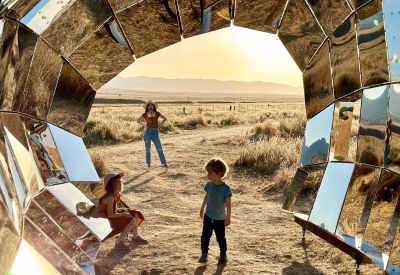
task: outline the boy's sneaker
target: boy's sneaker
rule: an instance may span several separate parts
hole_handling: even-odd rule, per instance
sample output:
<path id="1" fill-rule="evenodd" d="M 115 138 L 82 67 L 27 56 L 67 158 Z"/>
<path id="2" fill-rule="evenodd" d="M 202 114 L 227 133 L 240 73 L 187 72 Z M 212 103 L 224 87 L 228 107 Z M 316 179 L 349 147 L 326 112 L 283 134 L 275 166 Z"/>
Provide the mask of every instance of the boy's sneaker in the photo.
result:
<path id="1" fill-rule="evenodd" d="M 222 254 L 221 252 L 220 257 L 218 261 L 218 264 L 223 265 L 225 265 L 226 264 L 228 260 L 226 254 Z"/>
<path id="2" fill-rule="evenodd" d="M 144 244 L 148 244 L 148 241 L 144 239 L 140 236 L 135 237 L 137 238 L 133 237 L 132 237 L 131 241 L 137 243 Z"/>
<path id="3" fill-rule="evenodd" d="M 206 263 L 207 261 L 207 255 L 209 254 L 205 253 L 202 253 L 202 254 L 198 261 L 200 263 Z"/>
<path id="4" fill-rule="evenodd" d="M 115 243 L 115 249 L 120 250 L 126 251 L 130 250 L 130 247 L 125 244 L 125 243 L 121 241 L 122 242 L 119 242 Z"/>

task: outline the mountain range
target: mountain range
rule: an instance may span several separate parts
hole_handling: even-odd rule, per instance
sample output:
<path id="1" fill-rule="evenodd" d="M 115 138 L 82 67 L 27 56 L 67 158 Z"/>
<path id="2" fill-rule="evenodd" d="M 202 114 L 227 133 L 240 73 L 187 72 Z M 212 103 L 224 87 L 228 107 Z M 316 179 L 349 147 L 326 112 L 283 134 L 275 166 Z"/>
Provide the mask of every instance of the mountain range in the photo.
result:
<path id="1" fill-rule="evenodd" d="M 100 92 L 107 90 L 147 91 L 162 92 L 199 92 L 222 93 L 258 93 L 281 94 L 286 94 L 303 95 L 303 87 L 293 87 L 288 85 L 269 82 L 263 82 L 259 81 L 253 82 L 229 81 L 225 81 L 209 79 L 175 79 L 153 78 L 141 76 L 139 77 L 123 77 L 117 76 L 98 90 Z"/>

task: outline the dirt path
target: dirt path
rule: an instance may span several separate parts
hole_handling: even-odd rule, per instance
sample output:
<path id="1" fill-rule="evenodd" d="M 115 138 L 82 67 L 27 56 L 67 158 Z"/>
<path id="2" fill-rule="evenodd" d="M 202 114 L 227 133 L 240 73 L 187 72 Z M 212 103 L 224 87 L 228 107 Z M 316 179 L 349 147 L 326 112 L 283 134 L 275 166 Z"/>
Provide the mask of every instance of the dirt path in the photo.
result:
<path id="1" fill-rule="evenodd" d="M 97 275 L 106 274 L 196 274 L 297 274 L 355 274 L 355 263 L 350 257 L 333 248 L 312 234 L 307 234 L 305 246 L 301 244 L 302 229 L 293 220 L 291 215 L 281 211 L 280 195 L 263 194 L 258 188 L 265 179 L 248 175 L 245 170 L 233 167 L 225 180 L 231 187 L 234 195 L 232 199 L 232 223 L 226 230 L 228 246 L 228 266 L 222 267 L 216 264 L 219 253 L 217 243 L 213 234 L 210 244 L 209 259 L 207 266 L 196 263 L 200 254 L 200 240 L 202 221 L 198 216 L 199 211 L 204 194 L 203 187 L 207 180 L 203 166 L 210 157 L 217 155 L 227 160 L 229 165 L 238 156 L 240 148 L 247 131 L 251 129 L 252 125 L 188 131 L 180 133 L 161 136 L 165 154 L 171 168 L 165 169 L 159 163 L 158 156 L 154 155 L 152 168 L 148 170 L 145 161 L 145 153 L 143 141 L 119 145 L 90 148 L 89 152 L 99 152 L 107 159 L 109 171 L 125 172 L 123 183 L 125 187 L 122 197 L 127 204 L 142 211 L 146 218 L 141 227 L 140 235 L 149 240 L 149 244 L 144 246 L 131 245 L 132 250 L 128 253 L 113 250 L 114 240 L 108 240 L 101 247 L 95 263 Z M 361 267 L 363 274 L 377 274 L 370 265 Z"/>

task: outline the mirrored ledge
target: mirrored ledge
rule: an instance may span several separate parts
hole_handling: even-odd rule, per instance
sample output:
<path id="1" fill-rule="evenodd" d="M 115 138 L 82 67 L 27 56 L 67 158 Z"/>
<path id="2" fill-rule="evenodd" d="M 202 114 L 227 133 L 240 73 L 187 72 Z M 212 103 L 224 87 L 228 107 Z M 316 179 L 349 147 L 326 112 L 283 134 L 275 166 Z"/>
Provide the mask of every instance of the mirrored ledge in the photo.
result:
<path id="1" fill-rule="evenodd" d="M 351 12 L 350 8 L 346 1 L 338 0 L 333 0 L 311 1 L 309 0 L 307 1 L 314 13 L 314 14 L 321 25 L 325 32 L 328 36 L 332 34 L 343 21 Z"/>
<path id="2" fill-rule="evenodd" d="M 350 180 L 354 167 L 354 163 L 342 163 L 330 162 L 328 164 L 319 189 L 312 209 L 309 217 L 309 221 L 334 235 L 336 228 Z"/>
<path id="3" fill-rule="evenodd" d="M 66 207 L 73 215 L 77 215 L 76 205 L 77 203 L 81 202 L 85 202 L 92 206 L 93 204 L 83 193 L 70 183 L 66 183 L 64 184 L 55 185 L 47 187 L 49 192 Z M 105 217 L 93 218 L 94 217 L 86 218 L 82 216 L 79 217 L 77 216 L 77 219 L 86 226 L 102 241 L 113 229 L 109 220 Z M 80 234 L 80 236 L 85 234 Z M 76 240 L 77 238 L 73 238 Z"/>
<path id="4" fill-rule="evenodd" d="M 322 47 L 319 50 L 304 70 L 303 74 L 304 96 L 305 97 L 306 113 L 308 119 L 312 117 L 334 101 L 332 82 L 332 78 L 329 54 L 329 40 L 326 40 Z"/>
<path id="5" fill-rule="evenodd" d="M 293 59 L 302 72 L 325 38 L 325 35 L 318 23 L 313 16 L 307 5 L 303 0 L 297 1 L 289 1 L 284 13 L 282 21 L 279 29 L 278 36 Z"/>
<path id="6" fill-rule="evenodd" d="M 281 0 L 267 1 L 259 0 L 255 1 L 243 0 L 236 0 L 236 9 L 234 21 L 234 25 L 247 28 L 256 30 L 275 34 L 282 18 L 282 17 L 287 0 Z"/>
<path id="7" fill-rule="evenodd" d="M 282 209 L 289 211 L 293 211 L 294 207 L 297 197 L 303 189 L 305 181 L 306 181 L 308 174 L 307 172 L 299 168 L 298 168 L 293 178 L 291 185 L 290 185 L 285 193 L 285 196 L 283 204 Z"/>
<path id="8" fill-rule="evenodd" d="M 110 8 L 104 0 L 93 0 L 89 1 L 83 0 L 77 0 L 67 9 L 54 21 L 50 22 L 50 26 L 42 33 L 42 37 L 52 45 L 59 53 L 65 57 L 69 56 L 80 44 L 84 43 L 87 38 L 109 19 L 112 15 Z M 46 5 L 56 5 L 56 1 L 51 1 Z"/>
<path id="9" fill-rule="evenodd" d="M 11 273 L 15 275 L 36 274 L 56 275 L 60 275 L 59 271 L 54 267 L 36 250 L 26 241 L 23 238 L 19 246 L 17 254 L 15 258 L 11 269 Z"/>
<path id="10" fill-rule="evenodd" d="M 359 243 L 354 244 L 354 237 L 360 240 L 362 239 L 364 233 L 375 196 L 379 181 L 381 170 L 376 168 L 373 168 L 368 166 L 356 165 L 352 174 L 347 192 L 336 230 L 336 234 L 342 232 L 347 235 L 352 236 L 351 243 L 354 247 L 360 248 Z M 347 242 L 346 238 L 343 239 Z"/>
<path id="11" fill-rule="evenodd" d="M 301 155 L 300 162 L 300 166 L 304 166 L 309 165 L 326 162 L 328 161 L 330 138 L 332 127 L 333 116 L 334 110 L 334 104 L 332 104 L 312 118 L 307 122 Z"/>
<path id="12" fill-rule="evenodd" d="M 347 95 L 361 87 L 357 47 L 355 23 L 355 14 L 353 14 L 334 32 L 330 38 L 330 50 L 332 70 L 334 90 L 334 94 L 336 99 Z"/>
<path id="13" fill-rule="evenodd" d="M 68 177 L 71 182 L 83 182 L 101 182 L 90 157 L 84 144 L 81 138 L 62 129 L 51 124 L 48 124 L 55 144 L 57 148 L 67 173 Z M 72 147 L 75 150 L 71 150 Z M 78 154 L 79 158 L 76 157 Z"/>
<path id="14" fill-rule="evenodd" d="M 389 81 L 388 65 L 386 47 L 384 24 L 382 8 L 382 1 L 378 0 L 375 0 L 356 12 L 357 23 L 356 25 L 360 64 L 361 78 L 363 87 L 384 83 Z"/>
<path id="15" fill-rule="evenodd" d="M 170 0 L 162 2 L 153 0 L 145 0 L 116 13 L 117 19 L 120 23 L 122 28 L 128 39 L 129 43 L 132 46 L 136 59 L 156 51 L 181 41 L 180 33 L 174 0 Z"/>
<path id="16" fill-rule="evenodd" d="M 24 240 L 28 242 L 35 250 L 40 251 L 40 254 L 55 268 L 62 274 L 81 275 L 86 275 L 81 268 L 71 261 L 55 244 L 44 232 L 40 230 L 38 226 L 28 218 L 25 216 L 24 223 Z"/>
<path id="17" fill-rule="evenodd" d="M 112 30 L 111 26 L 116 23 L 114 19 L 111 19 L 98 29 L 68 57 L 68 61 L 80 72 L 95 89 L 100 88 L 124 69 L 134 62 L 134 59 L 130 50 L 124 40 L 120 40 Z M 79 75 L 66 65 L 66 73 L 72 75 L 64 75 L 63 77 L 69 79 L 73 77 L 77 79 L 73 82 L 84 82 Z M 62 85 L 68 84 L 64 82 L 60 84 Z M 83 87 L 88 89 L 87 84 Z M 115 25 L 118 30 L 119 30 L 119 26 Z"/>
<path id="18" fill-rule="evenodd" d="M 385 86 L 381 86 L 364 90 L 362 99 L 361 108 L 360 125 L 358 135 L 357 158 L 357 162 L 367 164 L 378 166 L 382 166 L 383 164 L 385 144 L 385 131 L 387 111 L 389 90 L 389 85 Z"/>
<path id="19" fill-rule="evenodd" d="M 230 1 L 228 0 L 220 0 L 215 2 L 210 5 L 203 7 L 203 11 L 202 24 L 200 32 L 202 34 L 213 31 L 221 29 L 230 26 L 231 19 L 229 7 Z"/>
<path id="20" fill-rule="evenodd" d="M 390 82 L 400 81 L 400 39 L 398 31 L 398 27 L 400 24 L 400 15 L 398 11 L 400 10 L 400 4 L 398 1 L 388 0 L 383 0 L 383 8 L 387 47 L 390 73 Z"/>
<path id="21" fill-rule="evenodd" d="M 177 0 L 179 8 L 179 13 L 182 27 L 183 31 L 183 37 L 186 38 L 192 37 L 200 34 L 202 19 L 202 8 L 201 1 L 195 0 Z"/>
<path id="22" fill-rule="evenodd" d="M 383 255 L 377 259 L 377 263 L 381 266 L 382 269 L 385 269 L 388 257 L 394 241 L 394 235 L 397 229 L 398 222 L 400 217 L 399 212 L 399 202 L 398 198 L 400 182 L 400 176 L 382 169 L 379 185 L 375 198 L 364 235 L 363 240 L 366 243 L 382 252 Z M 369 252 L 369 246 L 365 246 L 365 247 L 360 248 L 367 253 Z"/>
<path id="23" fill-rule="evenodd" d="M 386 123 L 385 145 L 385 149 L 384 162 L 387 169 L 400 174 L 400 111 L 399 106 L 400 102 L 400 84 L 392 84 L 390 87 L 389 96 L 388 119 Z"/>
<path id="24" fill-rule="evenodd" d="M 45 118 L 49 110 L 51 101 L 53 96 L 62 66 L 62 60 L 56 52 L 52 49 L 43 40 L 39 39 L 34 55 L 27 82 L 23 94 L 21 95 L 19 112 L 25 114 L 41 119 Z"/>
<path id="25" fill-rule="evenodd" d="M 322 180 L 322 178 L 326 169 L 327 163 L 322 163 L 324 164 L 320 164 L 302 167 L 301 169 L 308 173 L 306 180 L 303 185 L 302 190 L 298 194 L 294 206 L 293 212 L 305 215 L 308 217 L 310 213 L 316 197 L 319 188 Z"/>

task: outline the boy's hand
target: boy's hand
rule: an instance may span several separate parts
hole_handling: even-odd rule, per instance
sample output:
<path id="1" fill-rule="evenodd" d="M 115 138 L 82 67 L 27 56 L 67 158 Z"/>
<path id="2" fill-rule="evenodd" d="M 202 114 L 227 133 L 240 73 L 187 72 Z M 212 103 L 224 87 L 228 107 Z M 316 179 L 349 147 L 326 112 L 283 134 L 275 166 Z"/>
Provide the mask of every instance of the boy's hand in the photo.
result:
<path id="1" fill-rule="evenodd" d="M 200 210 L 200 218 L 204 218 L 204 210 L 202 207 Z"/>
<path id="2" fill-rule="evenodd" d="M 225 226 L 229 226 L 231 224 L 230 217 L 226 217 L 226 219 L 224 221 Z"/>

